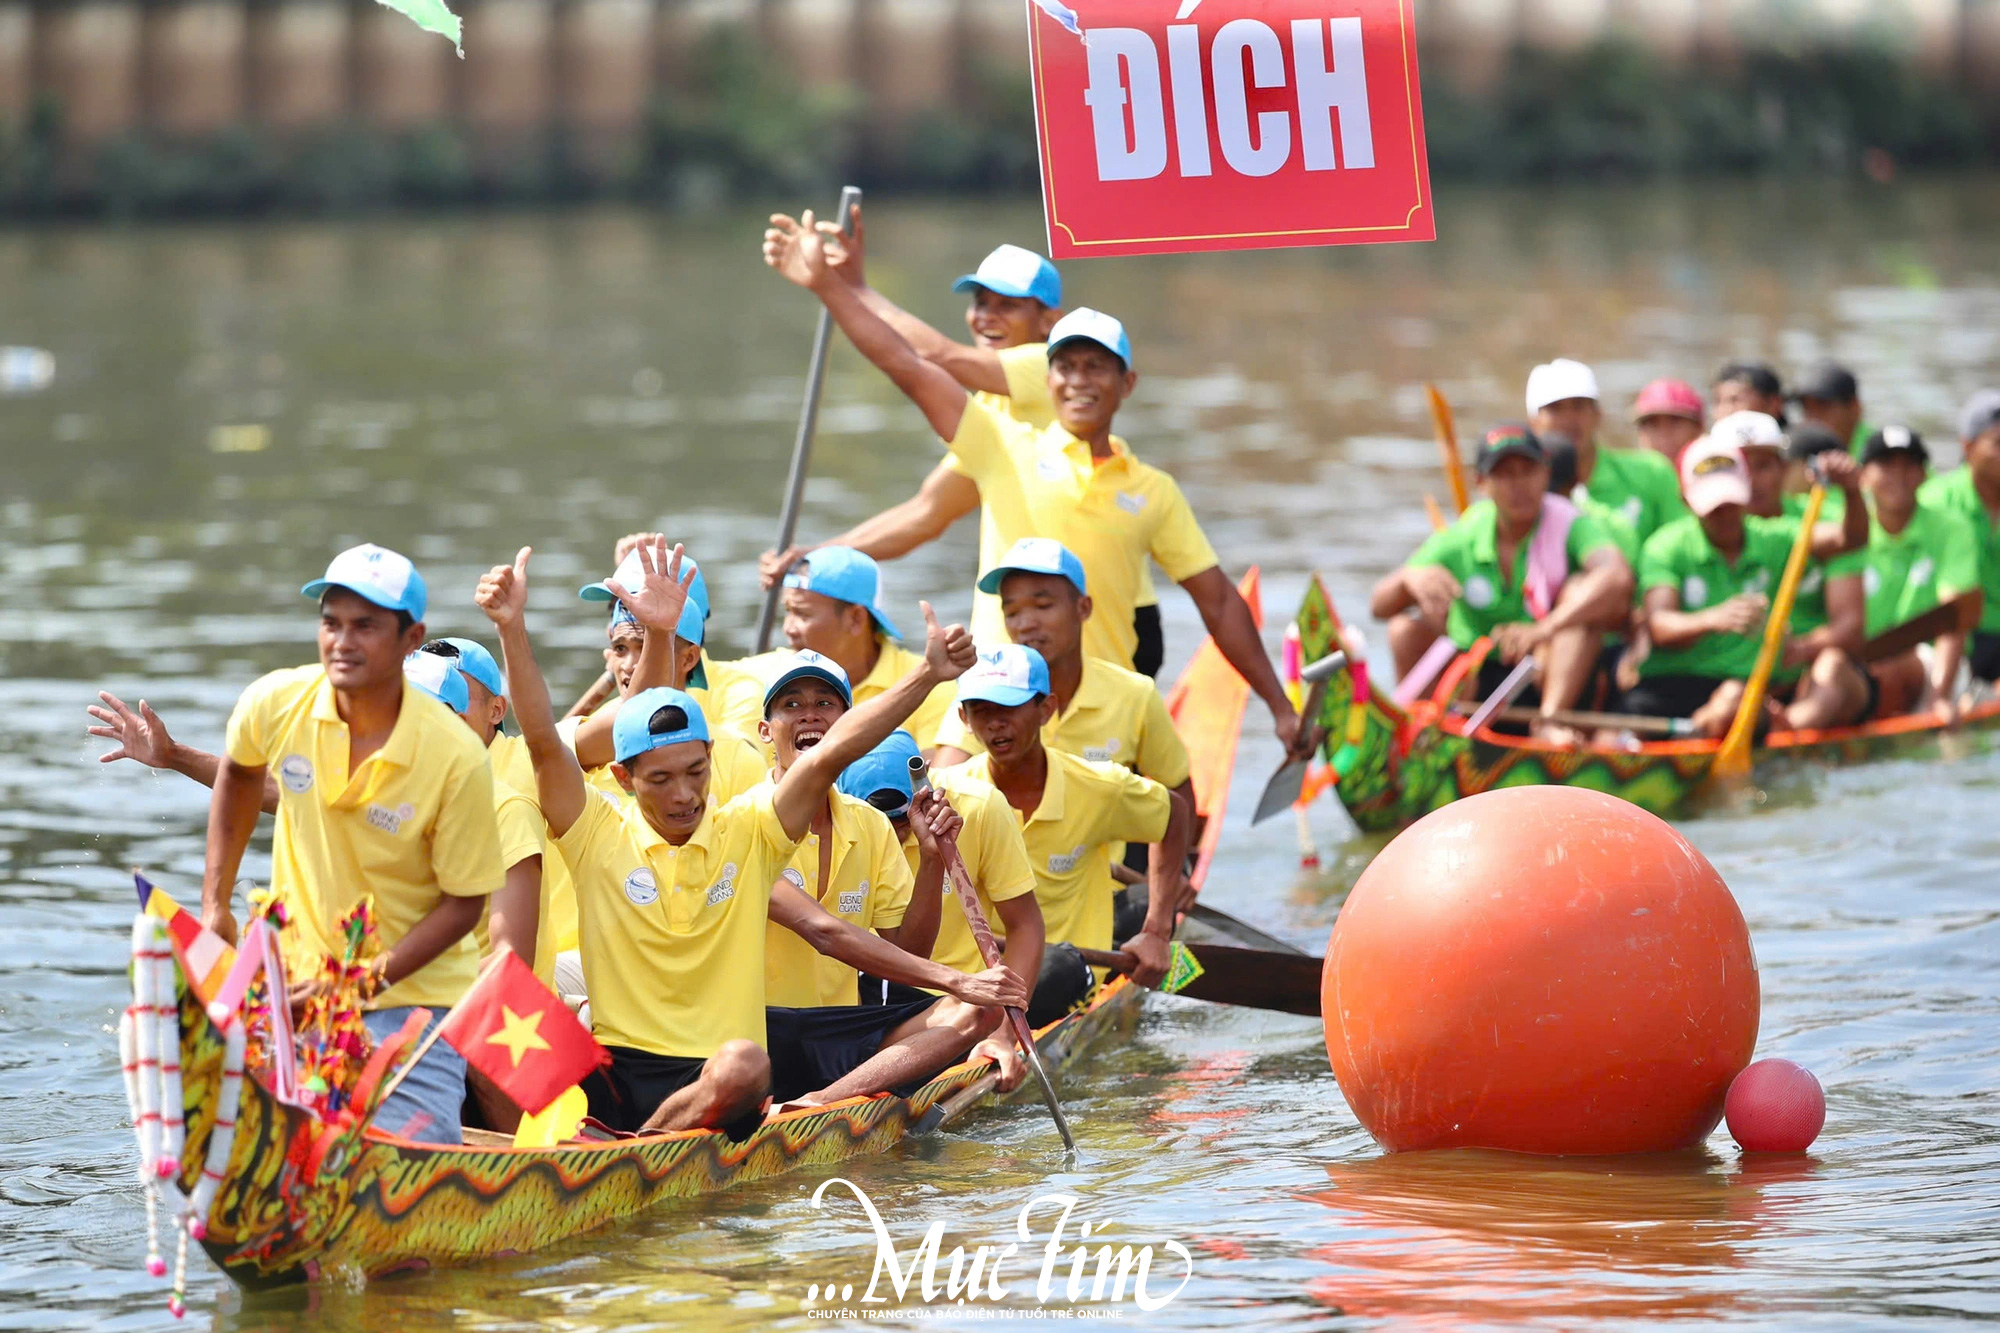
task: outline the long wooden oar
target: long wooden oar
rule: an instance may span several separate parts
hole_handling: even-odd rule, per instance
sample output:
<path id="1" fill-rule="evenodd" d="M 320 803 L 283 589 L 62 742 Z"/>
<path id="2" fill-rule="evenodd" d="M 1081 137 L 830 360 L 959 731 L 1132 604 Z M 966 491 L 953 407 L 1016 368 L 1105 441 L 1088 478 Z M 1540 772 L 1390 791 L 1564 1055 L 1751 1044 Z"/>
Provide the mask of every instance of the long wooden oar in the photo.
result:
<path id="1" fill-rule="evenodd" d="M 1469 491 L 1456 432 L 1454 414 L 1447 400 L 1435 385 L 1427 383 L 1425 387 L 1433 418 L 1435 432 L 1448 487 L 1457 513 L 1462 514 L 1469 505 Z"/>
<path id="2" fill-rule="evenodd" d="M 817 320 L 806 388 L 791 461 L 786 494 L 775 551 L 789 551 L 795 537 L 804 486 L 807 478 L 832 330 L 831 313 L 822 307 Z M 769 650 L 783 594 L 782 577 L 770 589 L 760 618 L 754 650 L 760 654 Z M 843 236 L 850 234 L 855 211 L 861 202 L 862 190 L 852 185 L 843 188 L 838 208 L 838 223 Z"/>
<path id="3" fill-rule="evenodd" d="M 1695 733 L 1692 719 L 1578 710 L 1559 710 L 1546 715 L 1536 709 L 1523 707 L 1504 707 L 1496 715 L 1500 720 L 1515 723 L 1531 723 L 1547 720 L 1579 728 L 1618 730 L 1669 737 L 1692 737 Z M 1454 707 L 1454 713 L 1465 716 L 1472 706 L 1460 704 Z"/>
<path id="4" fill-rule="evenodd" d="M 1310 955 L 1247 949 L 1215 944 L 1184 945 L 1203 969 L 1200 975 L 1174 993 L 1214 1003 L 1311 1016 L 1320 1016 L 1320 984 L 1324 959 Z M 1138 962 L 1129 952 L 1079 949 L 1085 963 L 1124 973 L 1131 972 Z"/>
<path id="5" fill-rule="evenodd" d="M 960 906 L 981 956 L 988 968 L 1000 965 L 1001 954 L 978 900 L 977 890 L 967 871 L 953 838 L 939 839 L 939 850 L 946 871 L 956 888 Z M 1068 1153 L 1076 1153 L 1076 1143 L 1050 1078 L 1041 1060 L 1023 1009 L 1009 1006 L 1004 1011 L 1025 1059 L 1036 1079 L 1041 1093 Z M 930 788 L 926 763 L 920 756 L 908 760 L 913 792 L 920 793 Z"/>
<path id="6" fill-rule="evenodd" d="M 1778 660 L 1800 582 L 1808 562 L 1815 527 L 1826 494 L 1824 484 L 1815 484 L 1810 491 L 1806 509 L 1768 616 L 1759 653 L 1735 717 L 1711 768 L 1711 776 L 1727 780 L 1746 778 L 1752 770 L 1752 742 L 1773 670 Z"/>

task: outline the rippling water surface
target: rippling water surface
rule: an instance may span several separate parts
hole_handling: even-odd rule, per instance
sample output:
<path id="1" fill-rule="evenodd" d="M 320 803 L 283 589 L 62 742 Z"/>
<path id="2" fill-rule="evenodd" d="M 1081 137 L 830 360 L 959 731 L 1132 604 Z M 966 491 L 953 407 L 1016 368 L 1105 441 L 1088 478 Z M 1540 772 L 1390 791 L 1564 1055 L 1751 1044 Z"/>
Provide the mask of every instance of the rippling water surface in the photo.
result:
<path id="1" fill-rule="evenodd" d="M 772 533 L 814 312 L 757 265 L 755 216 L 705 222 L 612 211 L 567 216 L 0 234 L 0 340 L 54 351 L 54 387 L 0 402 L 0 1136 L 0 1327 L 164 1328 L 161 1290 L 141 1273 L 141 1213 L 114 1051 L 133 863 L 192 896 L 200 873 L 205 795 L 181 778 L 95 764 L 81 709 L 100 686 L 152 701 L 184 740 L 214 746 L 235 693 L 259 672 L 312 657 L 312 618 L 296 590 L 338 547 L 366 537 L 409 551 L 430 579 L 437 633 L 485 632 L 467 597 L 479 570 L 528 543 L 537 547 L 536 626 L 559 694 L 592 676 L 601 624 L 564 591 L 602 573 L 618 533 L 659 525 L 702 556 L 725 653 L 755 624 L 753 558 Z M 1557 1161 L 1462 1153 L 1383 1157 L 1353 1121 L 1330 1078 L 1316 1023 L 1163 998 L 1066 1079 L 1085 1160 L 1065 1173 L 1034 1106 L 977 1116 L 949 1135 L 841 1168 L 876 1201 L 906 1256 L 933 1220 L 954 1244 L 1004 1243 L 1031 1197 L 1066 1192 L 1113 1243 L 1186 1245 L 1195 1274 L 1170 1306 L 1124 1320 L 1141 1328 L 1646 1324 L 1688 1318 L 1782 1327 L 2000 1317 L 2000 759 L 1975 740 L 1861 768 L 1778 770 L 1757 807 L 1684 825 L 1738 893 L 1764 965 L 1761 1052 L 1803 1060 L 1828 1086 L 1829 1128 L 1808 1159 L 1744 1160 L 1720 1132 L 1704 1154 L 1664 1160 Z M 1683 190 L 1446 194 L 1435 246 L 1084 264 L 1068 271 L 1073 298 L 1127 318 L 1144 379 L 1121 431 L 1181 478 L 1232 573 L 1259 562 L 1276 624 L 1316 567 L 1354 616 L 1370 583 L 1423 536 L 1422 492 L 1439 490 L 1420 385 L 1439 381 L 1466 429 L 1517 412 L 1526 367 L 1558 352 L 1594 359 L 1614 406 L 1659 372 L 1701 379 L 1726 356 L 1764 352 L 1790 368 L 1829 352 L 1857 368 L 1871 417 L 1912 420 L 1952 459 L 1950 414 L 1970 389 L 2000 380 L 2000 188 L 1939 181 L 1882 192 L 1728 183 Z M 809 1171 L 503 1263 L 288 1295 L 244 1297 L 197 1259 L 190 1320 L 229 1329 L 817 1327 L 804 1304 L 813 1283 L 866 1281 L 874 1242 L 850 1195 L 813 1209 Z M 1356 839 L 1331 803 L 1314 812 L 1325 869 L 1302 873 L 1289 826 L 1246 827 L 1276 747 L 1253 712 L 1209 901 L 1316 951 L 1375 844 Z M 835 358 L 805 528 L 821 537 L 906 494 L 936 455 L 915 414 L 845 348 Z M 1038 243 L 1035 212 L 885 204 L 870 223 L 875 283 L 949 328 L 957 315 L 946 283 L 1001 239 Z M 967 606 L 970 530 L 891 568 L 891 599 Z M 1170 672 L 1199 638 L 1191 606 L 1167 597 Z M 1032 1313 L 1036 1261 L 1016 1257 L 1004 1274 L 1011 1310 Z"/>

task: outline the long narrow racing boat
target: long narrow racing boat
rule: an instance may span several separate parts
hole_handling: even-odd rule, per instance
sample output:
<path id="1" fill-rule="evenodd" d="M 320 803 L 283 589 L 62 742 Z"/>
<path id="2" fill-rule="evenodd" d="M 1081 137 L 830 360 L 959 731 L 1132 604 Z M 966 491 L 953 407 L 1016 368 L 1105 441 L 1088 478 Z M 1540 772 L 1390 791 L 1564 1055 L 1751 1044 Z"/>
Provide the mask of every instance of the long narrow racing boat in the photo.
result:
<path id="1" fill-rule="evenodd" d="M 1703 739 L 1653 741 L 1624 749 L 1601 747 L 1564 749 L 1483 727 L 1474 734 L 1449 705 L 1473 663 L 1463 655 L 1443 673 L 1434 691 L 1405 709 L 1368 684 L 1366 671 L 1343 670 L 1329 681 L 1318 721 L 1326 728 L 1325 754 L 1335 773 L 1334 790 L 1358 826 L 1365 831 L 1394 831 L 1453 801 L 1494 789 L 1531 785 L 1571 785 L 1607 792 L 1663 816 L 1681 813 L 1708 777 L 1721 742 Z M 1779 757 L 1854 762 L 1942 733 L 1946 729 L 1929 716 L 1909 715 L 1824 731 L 1774 732 L 1762 740 L 1756 753 L 1760 759 Z M 1310 581 L 1296 617 L 1303 653 L 1308 662 L 1343 646 L 1342 625 L 1332 599 L 1317 574 Z M 1969 709 L 1959 722 L 1959 731 L 1988 730 L 2000 724 L 2000 698 Z"/>

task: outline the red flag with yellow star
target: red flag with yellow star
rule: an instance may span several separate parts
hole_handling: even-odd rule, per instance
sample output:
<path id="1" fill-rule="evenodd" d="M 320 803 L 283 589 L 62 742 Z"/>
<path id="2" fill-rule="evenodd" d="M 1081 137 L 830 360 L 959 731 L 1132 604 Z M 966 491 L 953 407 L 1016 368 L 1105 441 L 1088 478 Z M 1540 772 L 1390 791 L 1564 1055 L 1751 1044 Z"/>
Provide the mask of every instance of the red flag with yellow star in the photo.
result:
<path id="1" fill-rule="evenodd" d="M 560 1000 L 512 950 L 502 950 L 448 1016 L 439 1035 L 528 1114 L 538 1113 L 599 1066 L 609 1062 L 609 1055 Z"/>

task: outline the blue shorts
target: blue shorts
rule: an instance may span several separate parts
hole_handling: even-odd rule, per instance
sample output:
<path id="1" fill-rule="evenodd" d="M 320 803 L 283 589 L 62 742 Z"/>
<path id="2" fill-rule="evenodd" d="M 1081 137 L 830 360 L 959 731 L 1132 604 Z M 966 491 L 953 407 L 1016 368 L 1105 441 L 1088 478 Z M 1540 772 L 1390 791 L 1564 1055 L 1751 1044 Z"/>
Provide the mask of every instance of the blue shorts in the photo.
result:
<path id="1" fill-rule="evenodd" d="M 461 1055 L 444 1040 L 436 1041 L 378 1109 L 371 1123 L 384 1131 L 424 1143 L 448 1145 L 462 1144 L 461 1108 L 466 1096 L 466 1064 Z M 363 1021 L 373 1040 L 379 1043 L 399 1032 L 415 1006 L 403 1006 L 366 1011 Z M 444 1015 L 436 1014 L 425 1031 L 425 1036 L 443 1021 Z"/>

